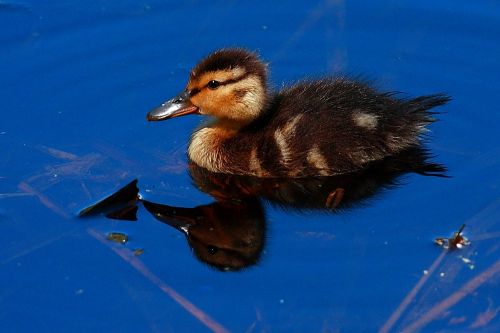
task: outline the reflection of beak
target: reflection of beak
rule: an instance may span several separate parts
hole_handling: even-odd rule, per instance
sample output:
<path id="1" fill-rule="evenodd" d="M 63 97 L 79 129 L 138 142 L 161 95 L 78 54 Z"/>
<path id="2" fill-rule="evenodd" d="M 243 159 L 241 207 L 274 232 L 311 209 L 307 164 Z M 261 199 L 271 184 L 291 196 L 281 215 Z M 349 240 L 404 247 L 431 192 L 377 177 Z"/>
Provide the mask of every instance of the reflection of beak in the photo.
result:
<path id="1" fill-rule="evenodd" d="M 184 232 L 186 232 L 188 228 L 195 224 L 200 214 L 198 209 L 194 208 L 187 208 L 177 207 L 154 203 L 144 200 L 142 202 L 144 207 L 158 220 L 161 222 L 169 225 Z"/>
<path id="2" fill-rule="evenodd" d="M 157 121 L 164 120 L 185 115 L 199 113 L 199 108 L 192 104 L 190 100 L 188 91 L 185 91 L 180 94 L 164 103 L 160 106 L 151 111 L 147 115 L 147 121 Z"/>

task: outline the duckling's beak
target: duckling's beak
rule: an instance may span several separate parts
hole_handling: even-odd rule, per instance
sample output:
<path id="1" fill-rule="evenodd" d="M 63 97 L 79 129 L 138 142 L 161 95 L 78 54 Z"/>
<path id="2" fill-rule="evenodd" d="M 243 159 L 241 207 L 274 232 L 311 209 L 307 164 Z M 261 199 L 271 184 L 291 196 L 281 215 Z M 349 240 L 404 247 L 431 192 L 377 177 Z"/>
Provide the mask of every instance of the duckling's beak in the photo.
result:
<path id="1" fill-rule="evenodd" d="M 189 93 L 187 90 L 177 96 L 167 101 L 160 106 L 154 109 L 147 114 L 147 121 L 158 121 L 186 115 L 199 113 L 199 108 L 191 103 Z"/>

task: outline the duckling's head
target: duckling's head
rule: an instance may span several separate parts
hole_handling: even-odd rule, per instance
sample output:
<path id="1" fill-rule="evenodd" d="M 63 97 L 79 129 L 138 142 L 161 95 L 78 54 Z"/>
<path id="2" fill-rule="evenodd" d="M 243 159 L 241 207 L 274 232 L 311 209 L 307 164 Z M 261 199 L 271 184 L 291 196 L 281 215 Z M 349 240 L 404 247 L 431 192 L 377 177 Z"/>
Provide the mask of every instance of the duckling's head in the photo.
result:
<path id="1" fill-rule="evenodd" d="M 189 114 L 200 114 L 213 116 L 221 120 L 242 126 L 249 123 L 258 117 L 264 108 L 267 101 L 267 90 L 266 86 L 267 74 L 266 65 L 260 61 L 256 54 L 243 49 L 235 48 L 231 49 L 222 49 L 211 54 L 195 66 L 191 72 L 186 88 L 182 93 L 166 102 L 149 113 L 147 119 L 151 121 L 157 121 Z"/>

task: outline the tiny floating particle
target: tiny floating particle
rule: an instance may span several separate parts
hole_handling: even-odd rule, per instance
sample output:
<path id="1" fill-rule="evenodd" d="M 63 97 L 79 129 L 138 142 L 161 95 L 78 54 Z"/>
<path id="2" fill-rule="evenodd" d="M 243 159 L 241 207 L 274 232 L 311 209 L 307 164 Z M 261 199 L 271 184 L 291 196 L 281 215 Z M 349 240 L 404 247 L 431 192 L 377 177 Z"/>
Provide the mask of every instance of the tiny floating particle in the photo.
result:
<path id="1" fill-rule="evenodd" d="M 467 264 L 472 263 L 472 260 L 468 258 L 462 257 L 461 256 L 462 261 Z"/>
<path id="2" fill-rule="evenodd" d="M 126 234 L 122 233 L 115 232 L 111 232 L 107 235 L 106 239 L 111 241 L 119 243 L 124 244 L 128 241 L 128 237 Z"/>
<path id="3" fill-rule="evenodd" d="M 464 223 L 457 232 L 454 232 L 451 238 L 446 238 L 442 237 L 436 238 L 434 242 L 438 245 L 446 249 L 452 250 L 455 249 L 460 249 L 466 246 L 470 245 L 470 241 L 462 235 L 462 233 L 465 227 Z"/>
<path id="4" fill-rule="evenodd" d="M 475 268 L 475 264 L 474 263 L 471 259 L 461 256 L 459 258 L 461 259 L 463 263 L 467 265 L 469 268 L 469 269 L 473 270 Z"/>
<path id="5" fill-rule="evenodd" d="M 144 249 L 140 248 L 136 249 L 133 252 L 135 256 L 139 256 L 143 254 L 144 253 Z"/>

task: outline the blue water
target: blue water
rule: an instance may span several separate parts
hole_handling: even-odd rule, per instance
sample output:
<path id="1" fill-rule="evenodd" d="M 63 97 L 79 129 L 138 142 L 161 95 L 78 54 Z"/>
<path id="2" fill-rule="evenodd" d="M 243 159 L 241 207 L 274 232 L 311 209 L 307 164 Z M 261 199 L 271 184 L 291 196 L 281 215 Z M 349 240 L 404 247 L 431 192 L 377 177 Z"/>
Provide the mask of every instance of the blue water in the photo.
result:
<path id="1" fill-rule="evenodd" d="M 87 332 L 91 331 L 142 332 L 228 331 L 237 332 L 330 332 L 397 331 L 492 332 L 500 330 L 499 310 L 500 161 L 498 97 L 500 70 L 500 4 L 493 1 L 328 1 L 284 3 L 219 1 L 215 2 L 119 1 L 0 1 L 0 207 L 0 332 Z M 189 175 L 185 152 L 190 132 L 203 120 L 197 116 L 150 124 L 144 119 L 148 110 L 184 88 L 190 68 L 207 53 L 225 46 L 241 46 L 258 52 L 270 65 L 272 83 L 275 88 L 302 78 L 343 73 L 368 77 L 382 90 L 401 91 L 411 96 L 439 92 L 450 94 L 454 100 L 441 109 L 440 121 L 432 125 L 427 146 L 436 157 L 432 159 L 447 166 L 451 179 L 407 174 L 400 180 L 401 186 L 386 191 L 361 206 L 340 213 L 300 212 L 264 203 L 266 220 L 264 248 L 258 263 L 237 272 L 222 272 L 198 261 L 181 231 L 159 222 L 140 205 L 136 223 L 99 217 L 78 219 L 76 213 L 136 178 L 143 198 L 172 206 L 193 207 L 209 204 L 215 199 L 197 189 Z M 448 237 L 464 223 L 471 245 L 440 257 L 443 250 L 432 243 L 435 237 Z M 129 243 L 121 245 L 104 240 L 108 232 L 123 232 L 129 236 Z M 125 256 L 138 248 L 145 250 L 141 256 Z M 400 304 L 415 286 L 406 306 Z"/>

